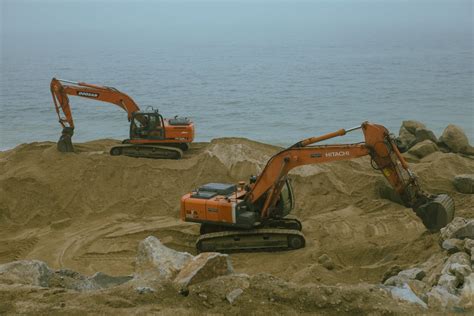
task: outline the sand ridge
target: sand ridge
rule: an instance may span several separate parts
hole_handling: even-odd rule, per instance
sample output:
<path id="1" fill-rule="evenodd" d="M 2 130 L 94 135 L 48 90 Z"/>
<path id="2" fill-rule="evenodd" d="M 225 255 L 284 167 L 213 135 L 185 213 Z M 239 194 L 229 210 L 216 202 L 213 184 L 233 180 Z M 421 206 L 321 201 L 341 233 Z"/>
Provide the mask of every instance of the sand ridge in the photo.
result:
<path id="1" fill-rule="evenodd" d="M 113 275 L 131 274 L 138 243 L 149 235 L 157 236 L 166 246 L 195 254 L 194 243 L 198 235 L 198 225 L 180 222 L 178 218 L 180 196 L 207 182 L 238 182 L 260 172 L 269 158 L 281 148 L 239 138 L 222 138 L 206 143 L 196 143 L 181 161 L 157 160 L 109 156 L 108 149 L 119 141 L 106 139 L 76 145 L 77 153 L 65 154 L 57 152 L 55 144 L 51 142 L 24 144 L 0 154 L 0 263 L 23 259 L 39 259 L 56 269 L 65 267 L 87 274 L 100 271 Z M 266 273 L 300 284 L 338 284 L 379 283 L 385 271 L 394 265 L 408 267 L 425 261 L 442 251 L 437 243 L 438 234 L 429 234 L 411 210 L 378 196 L 375 184 L 384 177 L 371 167 L 369 157 L 364 157 L 356 160 L 301 167 L 290 172 L 296 197 L 296 207 L 293 214 L 302 221 L 308 245 L 302 250 L 270 253 L 239 253 L 231 255 L 236 272 L 252 274 Z M 474 217 L 474 197 L 456 192 L 451 182 L 454 176 L 474 169 L 474 160 L 466 156 L 450 153 L 437 152 L 410 165 L 419 177 L 424 189 L 432 193 L 446 192 L 455 198 L 457 216 Z M 336 264 L 330 272 L 317 263 L 318 257 L 325 252 Z"/>

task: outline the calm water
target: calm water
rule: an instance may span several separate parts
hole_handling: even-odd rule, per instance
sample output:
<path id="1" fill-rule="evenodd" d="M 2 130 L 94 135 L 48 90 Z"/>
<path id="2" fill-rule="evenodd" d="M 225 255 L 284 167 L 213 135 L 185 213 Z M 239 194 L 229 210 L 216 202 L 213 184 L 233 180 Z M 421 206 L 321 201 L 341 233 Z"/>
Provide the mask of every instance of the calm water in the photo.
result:
<path id="1" fill-rule="evenodd" d="M 456 123 L 466 131 L 472 143 L 474 139 L 473 10 L 472 1 L 371 0 L 291 1 L 181 1 L 167 2 L 17 1 L 1 1 L 1 78 L 0 149 L 10 148 L 21 143 L 42 140 L 57 140 L 61 131 L 51 99 L 49 84 L 53 75 L 61 78 L 113 86 L 132 96 L 142 109 L 152 105 L 168 117 L 177 114 L 191 116 L 197 125 L 197 140 L 202 141 L 225 136 L 240 136 L 275 144 L 291 144 L 303 138 L 354 126 L 365 120 L 381 123 L 397 133 L 401 120 L 416 119 L 424 122 L 439 135 L 448 123 Z M 126 113 L 112 105 L 71 97 L 76 127 L 75 142 L 101 138 L 126 138 L 128 133 Z M 362 137 L 356 132 L 339 141 L 360 141 Z"/>

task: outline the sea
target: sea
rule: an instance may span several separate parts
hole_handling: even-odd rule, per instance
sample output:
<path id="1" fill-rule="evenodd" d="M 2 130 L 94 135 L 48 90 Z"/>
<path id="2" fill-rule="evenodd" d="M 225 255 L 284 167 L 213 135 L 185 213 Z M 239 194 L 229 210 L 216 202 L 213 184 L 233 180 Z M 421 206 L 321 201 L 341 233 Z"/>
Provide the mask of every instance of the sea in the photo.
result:
<path id="1" fill-rule="evenodd" d="M 38 141 L 57 141 L 61 128 L 54 108 L 49 86 L 52 77 L 114 87 L 130 95 L 142 109 L 157 108 L 165 117 L 184 116 L 192 118 L 196 127 L 196 142 L 223 137 L 242 137 L 282 146 L 290 145 L 302 139 L 360 125 L 364 121 L 382 124 L 396 135 L 403 120 L 420 120 L 439 137 L 448 124 L 456 124 L 464 130 L 472 144 L 474 140 L 474 98 L 473 1 L 457 0 L 323 0 L 317 1 L 223 0 L 127 1 L 97 0 L 0 0 L 1 21 L 0 116 L 0 150 L 7 150 L 20 144 Z M 73 141 L 80 142 L 104 138 L 126 139 L 130 128 L 126 113 L 116 105 L 70 97 L 76 127 Z M 330 142 L 347 143 L 364 141 L 359 130 Z"/>

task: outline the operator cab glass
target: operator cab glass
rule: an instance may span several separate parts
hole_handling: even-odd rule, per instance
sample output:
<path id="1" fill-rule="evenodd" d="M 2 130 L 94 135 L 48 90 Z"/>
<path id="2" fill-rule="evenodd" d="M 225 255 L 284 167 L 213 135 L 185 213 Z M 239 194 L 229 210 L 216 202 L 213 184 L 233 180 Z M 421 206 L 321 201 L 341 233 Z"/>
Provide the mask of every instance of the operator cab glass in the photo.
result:
<path id="1" fill-rule="evenodd" d="M 285 184 L 282 189 L 280 196 L 280 198 L 276 206 L 279 214 L 279 216 L 284 217 L 290 213 L 294 206 L 294 197 L 293 192 L 290 181 L 289 179 L 286 179 Z"/>
<path id="2" fill-rule="evenodd" d="M 133 115 L 130 130 L 130 139 L 163 139 L 165 138 L 163 118 L 160 114 L 156 112 L 150 113 L 136 113 Z"/>

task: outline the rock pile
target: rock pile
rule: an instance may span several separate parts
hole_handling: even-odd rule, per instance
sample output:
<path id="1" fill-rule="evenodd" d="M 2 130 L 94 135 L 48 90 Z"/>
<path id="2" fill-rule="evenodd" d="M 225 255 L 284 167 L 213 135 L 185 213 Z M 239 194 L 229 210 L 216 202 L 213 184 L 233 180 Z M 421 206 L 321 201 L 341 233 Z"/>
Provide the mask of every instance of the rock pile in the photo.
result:
<path id="1" fill-rule="evenodd" d="M 188 286 L 209 280 L 216 277 L 233 274 L 233 269 L 229 255 L 211 252 L 193 256 L 189 253 L 176 251 L 165 246 L 155 237 L 151 236 L 139 243 L 134 276 L 112 276 L 99 272 L 89 277 L 68 269 L 52 270 L 46 263 L 38 260 L 26 260 L 16 261 L 0 265 L 0 284 L 17 284 L 47 287 L 54 287 L 82 291 L 100 290 L 120 285 L 132 280 L 137 284 L 136 291 L 140 293 L 150 293 L 156 290 L 146 285 L 151 284 L 165 284 L 173 286 L 185 294 Z"/>
<path id="2" fill-rule="evenodd" d="M 398 146 L 401 152 L 406 152 L 418 158 L 422 158 L 434 152 L 439 151 L 459 153 L 470 155 L 474 155 L 474 148 L 469 143 L 467 136 L 461 128 L 452 124 L 448 125 L 438 140 L 437 136 L 422 123 L 414 120 L 410 120 L 408 121 L 403 121 L 399 131 L 399 135 L 397 139 Z"/>
<path id="3" fill-rule="evenodd" d="M 474 192 L 474 174 L 461 174 L 463 175 L 458 175 L 454 177 L 453 183 L 456 189 L 457 190 L 462 193 L 469 194 L 473 194 Z"/>
<path id="4" fill-rule="evenodd" d="M 80 291 L 96 290 L 103 289 L 122 284 L 132 279 L 132 276 L 121 276 L 115 277 L 99 272 L 89 277 L 68 269 L 53 270 L 44 262 L 37 260 L 21 260 L 0 265 L 0 283 L 5 284 L 17 284 L 38 286 L 45 287 L 53 287 L 69 289 Z"/>
<path id="5" fill-rule="evenodd" d="M 449 225 L 441 230 L 440 243 L 447 252 L 447 256 L 441 259 L 441 268 L 434 278 L 425 278 L 429 269 L 429 265 L 403 270 L 385 280 L 384 285 L 388 287 L 394 297 L 402 298 L 404 297 L 413 302 L 432 308 L 445 308 L 449 310 L 455 309 L 460 310 L 473 307 L 474 301 L 474 273 L 472 273 L 474 262 L 474 219 L 465 219 L 457 216 Z M 418 302 L 411 294 L 414 293 L 423 303 Z"/>
<path id="6" fill-rule="evenodd" d="M 191 285 L 212 279 L 219 276 L 229 275 L 234 272 L 230 258 L 227 254 L 223 254 L 214 252 L 208 252 L 193 256 L 189 253 L 176 251 L 165 246 L 155 237 L 149 236 L 139 244 L 138 253 L 136 260 L 136 268 L 135 279 L 147 282 L 151 280 L 157 280 L 161 282 L 170 283 L 182 293 L 187 293 L 187 287 Z"/>

